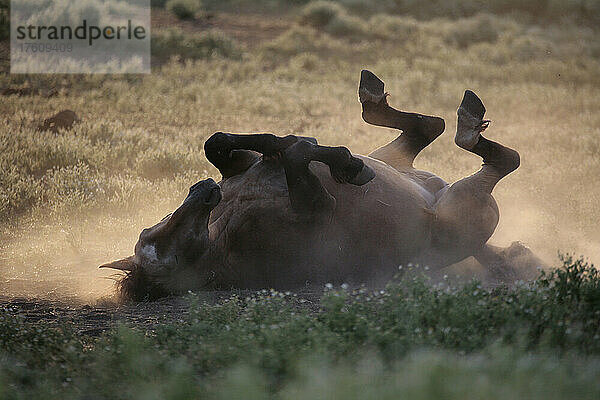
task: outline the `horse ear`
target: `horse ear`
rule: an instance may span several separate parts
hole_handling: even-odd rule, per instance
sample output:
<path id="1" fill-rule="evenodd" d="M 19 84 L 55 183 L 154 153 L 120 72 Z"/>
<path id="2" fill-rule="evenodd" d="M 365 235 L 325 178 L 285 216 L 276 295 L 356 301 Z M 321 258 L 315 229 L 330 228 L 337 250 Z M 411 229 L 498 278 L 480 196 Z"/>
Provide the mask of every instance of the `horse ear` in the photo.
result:
<path id="1" fill-rule="evenodd" d="M 99 268 L 108 268 L 125 271 L 131 271 L 135 268 L 134 256 L 130 256 L 123 259 L 115 261 L 99 266 Z"/>

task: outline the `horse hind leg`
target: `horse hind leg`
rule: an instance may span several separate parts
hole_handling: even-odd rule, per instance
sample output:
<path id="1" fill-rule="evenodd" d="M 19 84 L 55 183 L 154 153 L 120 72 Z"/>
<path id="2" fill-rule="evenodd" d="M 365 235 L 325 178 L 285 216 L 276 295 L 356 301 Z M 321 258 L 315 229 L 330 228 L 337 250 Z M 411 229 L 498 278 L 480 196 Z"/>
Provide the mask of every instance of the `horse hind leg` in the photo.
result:
<path id="1" fill-rule="evenodd" d="M 491 193 L 496 184 L 504 177 L 518 168 L 520 164 L 520 156 L 516 151 L 483 137 L 481 133 L 489 127 L 490 120 L 483 120 L 486 110 L 482 102 L 473 91 L 467 90 L 457 111 L 458 121 L 455 142 L 459 147 L 478 155 L 483 158 L 483 166 L 478 172 L 467 179 L 480 186 L 487 193 Z"/>
<path id="2" fill-rule="evenodd" d="M 466 91 L 458 111 L 458 121 L 455 141 L 458 146 L 482 157 L 484 164 L 478 172 L 451 185 L 435 205 L 436 218 L 432 237 L 434 246 L 448 261 L 446 265 L 459 261 L 469 256 L 486 253 L 484 247 L 496 228 L 499 218 L 498 207 L 491 193 L 498 181 L 519 167 L 519 154 L 515 151 L 485 138 L 481 134 L 488 126 L 490 122 L 483 119 L 486 110 L 481 101 L 472 91 Z"/>
<path id="3" fill-rule="evenodd" d="M 369 156 L 384 162 L 397 169 L 412 169 L 415 157 L 426 147 L 442 134 L 445 128 L 445 123 L 442 118 L 400 111 L 388 106 L 387 99 L 388 94 L 384 92 L 384 83 L 370 71 L 362 70 L 359 88 L 359 99 L 362 105 L 362 116 L 364 121 L 372 125 L 387 127 L 401 130 L 402 134 L 388 144 L 372 152 Z"/>

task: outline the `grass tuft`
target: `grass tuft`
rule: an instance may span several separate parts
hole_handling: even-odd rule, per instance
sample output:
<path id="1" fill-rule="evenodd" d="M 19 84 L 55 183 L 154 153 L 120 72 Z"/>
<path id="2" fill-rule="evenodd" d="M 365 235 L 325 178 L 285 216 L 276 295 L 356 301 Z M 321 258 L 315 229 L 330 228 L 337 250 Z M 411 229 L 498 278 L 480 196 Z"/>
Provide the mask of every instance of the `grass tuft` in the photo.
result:
<path id="1" fill-rule="evenodd" d="M 152 45 L 152 55 L 162 60 L 167 60 L 174 56 L 178 56 L 182 59 L 196 60 L 220 57 L 239 59 L 243 52 L 237 43 L 222 33 L 215 31 L 209 31 L 201 33 L 185 33 L 179 29 L 172 28 L 167 30 L 157 32 L 153 34 Z"/>
<path id="2" fill-rule="evenodd" d="M 165 5 L 165 8 L 179 18 L 179 19 L 184 20 L 194 19 L 196 15 L 201 8 L 201 0 L 168 0 Z"/>
<path id="3" fill-rule="evenodd" d="M 244 398 L 396 398 L 401 394 L 413 398 L 493 398 L 499 391 L 511 398 L 553 399 L 572 398 L 595 399 L 600 393 L 597 377 L 600 372 L 600 272 L 582 259 L 563 257 L 563 266 L 554 272 L 542 275 L 532 284 L 506 288 L 487 289 L 475 282 L 457 286 L 444 282 L 431 286 L 416 268 L 379 291 L 330 287 L 325 289 L 320 304 L 293 293 L 267 290 L 245 295 L 235 295 L 215 302 L 206 301 L 207 293 L 189 294 L 189 305 L 177 321 L 163 323 L 148 330 L 132 327 L 116 327 L 99 336 L 80 335 L 71 325 L 49 325 L 44 322 L 29 322 L 7 310 L 0 310 L 0 378 L 3 395 L 10 398 L 68 398 L 79 393 L 92 393 L 101 398 L 127 397 L 194 398 L 201 394 L 216 398 L 234 398 L 242 393 Z"/>
<path id="4" fill-rule="evenodd" d="M 363 22 L 358 18 L 347 13 L 346 9 L 342 6 L 334 2 L 328 1 L 312 2 L 305 6 L 301 12 L 299 20 L 300 24 L 307 25 L 320 29 L 337 36 L 349 36 L 362 33 L 364 30 Z"/>

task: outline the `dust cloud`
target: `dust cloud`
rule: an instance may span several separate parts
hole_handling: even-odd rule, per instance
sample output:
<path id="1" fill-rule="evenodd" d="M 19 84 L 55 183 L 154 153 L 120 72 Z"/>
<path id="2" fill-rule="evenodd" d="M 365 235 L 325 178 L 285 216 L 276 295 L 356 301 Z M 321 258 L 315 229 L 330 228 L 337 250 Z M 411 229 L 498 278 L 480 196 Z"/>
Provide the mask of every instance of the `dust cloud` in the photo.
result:
<path id="1" fill-rule="evenodd" d="M 158 221 L 173 209 L 163 204 L 159 209 L 143 208 L 133 215 L 127 217 L 113 209 L 104 209 L 82 217 L 69 219 L 59 223 L 37 223 L 14 232 L 3 240 L 0 250 L 0 290 L 3 297 L 16 297 L 39 298 L 89 304 L 107 300 L 115 300 L 115 282 L 121 274 L 97 267 L 103 263 L 131 255 L 140 231 Z M 549 206 L 533 196 L 521 186 L 512 184 L 510 176 L 500 182 L 496 195 L 501 215 L 499 225 L 489 243 L 503 247 L 509 246 L 513 241 L 520 241 L 528 247 L 549 266 L 558 267 L 558 252 L 570 253 L 576 256 L 585 255 L 592 261 L 600 258 L 600 242 L 584 228 L 593 222 L 577 214 L 577 208 Z M 480 265 L 469 259 L 459 265 L 448 269 L 449 273 L 463 274 L 480 278 L 486 277 Z M 562 185 L 569 186 L 566 180 Z"/>
<path id="2" fill-rule="evenodd" d="M 98 268 L 101 264 L 133 254 L 134 246 L 142 229 L 153 224 L 163 216 L 162 210 L 144 210 L 131 217 L 126 217 L 122 215 L 112 216 L 115 210 L 105 209 L 87 216 L 59 223 L 36 224 L 11 233 L 10 238 L 4 238 L 0 250 L 0 295 L 6 297 L 23 297 L 65 301 L 90 304 L 99 301 L 111 301 L 116 300 L 115 284 L 121 275 L 115 271 Z"/>

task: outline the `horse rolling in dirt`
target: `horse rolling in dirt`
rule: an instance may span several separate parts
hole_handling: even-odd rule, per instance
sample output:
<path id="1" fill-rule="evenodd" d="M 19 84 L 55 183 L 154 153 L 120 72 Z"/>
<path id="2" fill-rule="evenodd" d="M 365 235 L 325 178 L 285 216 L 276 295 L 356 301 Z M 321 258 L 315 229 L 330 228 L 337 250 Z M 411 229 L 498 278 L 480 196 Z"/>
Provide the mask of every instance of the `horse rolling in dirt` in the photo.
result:
<path id="1" fill-rule="evenodd" d="M 150 299 L 195 289 L 218 289 L 297 288 L 309 284 L 386 282 L 398 271 L 398 266 L 412 262 L 440 269 L 473 256 L 500 280 L 514 279 L 518 262 L 535 263 L 539 261 L 528 249 L 516 242 L 504 250 L 486 244 L 498 224 L 499 212 L 491 193 L 497 182 L 519 166 L 519 153 L 481 136 L 490 123 L 484 119 L 485 107 L 474 93 L 467 90 L 458 110 L 458 123 L 455 141 L 458 146 L 482 157 L 484 164 L 478 172 L 451 185 L 432 173 L 413 169 L 413 159 L 442 133 L 446 125 L 441 118 L 399 111 L 388 105 L 383 82 L 369 71 L 362 71 L 359 92 L 364 121 L 373 125 L 395 128 L 403 132 L 395 140 L 367 156 L 353 155 L 347 148 L 322 146 L 313 138 L 294 136 L 277 137 L 271 134 L 242 134 L 216 133 L 205 142 L 206 157 L 223 175 L 220 183 L 208 179 L 194 184 L 180 207 L 153 227 L 142 230 L 133 256 L 100 266 L 127 271 L 120 283 L 121 294 L 130 299 Z"/>

